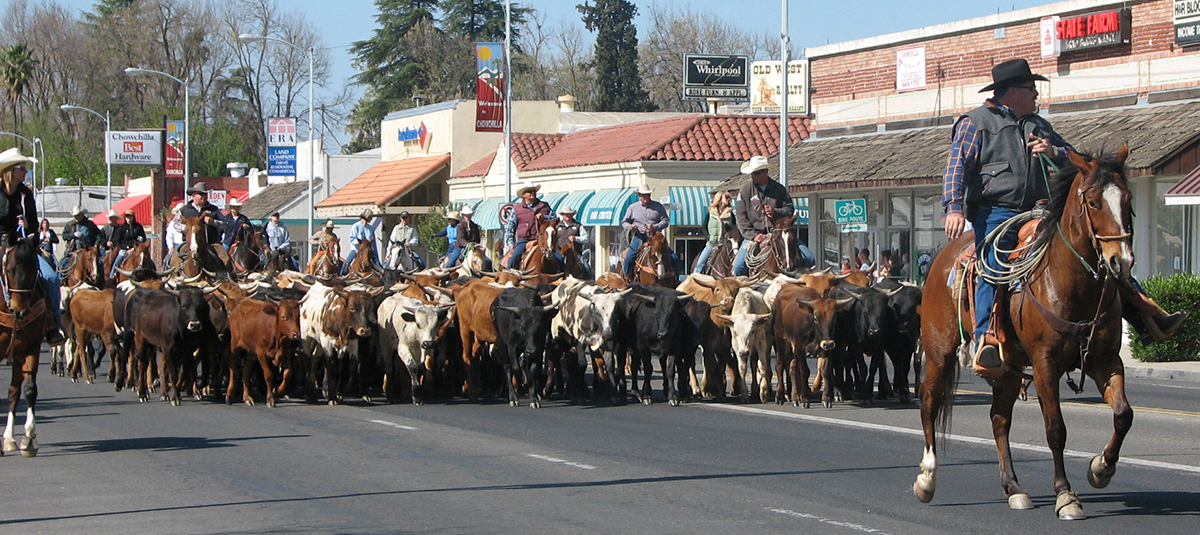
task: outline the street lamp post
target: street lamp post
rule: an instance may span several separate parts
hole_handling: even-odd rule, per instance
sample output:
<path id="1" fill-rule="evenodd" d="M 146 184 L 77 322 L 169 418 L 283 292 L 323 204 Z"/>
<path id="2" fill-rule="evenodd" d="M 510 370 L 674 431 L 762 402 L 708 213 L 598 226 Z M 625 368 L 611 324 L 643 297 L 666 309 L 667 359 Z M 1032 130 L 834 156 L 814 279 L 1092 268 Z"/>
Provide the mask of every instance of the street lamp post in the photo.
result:
<path id="1" fill-rule="evenodd" d="M 101 115 L 97 112 L 88 108 L 66 104 L 62 104 L 59 109 L 66 111 L 78 110 L 90 113 L 104 120 L 105 125 L 106 137 L 105 146 L 107 146 L 107 136 L 111 129 L 110 119 L 108 113 Z M 105 148 L 104 157 L 106 161 L 107 187 L 106 201 L 112 206 L 112 167 L 110 162 L 108 162 L 108 155 Z"/>
<path id="2" fill-rule="evenodd" d="M 155 70 L 130 67 L 123 70 L 127 75 L 132 76 L 143 74 L 157 74 L 171 79 L 183 85 L 185 93 L 185 123 L 184 142 L 185 146 L 184 157 L 184 186 L 185 192 L 190 186 L 191 173 L 190 167 L 190 85 L 188 82 L 167 73 Z"/>
<path id="3" fill-rule="evenodd" d="M 314 69 L 315 49 L 311 46 L 306 49 L 283 39 L 267 36 L 244 33 L 238 36 L 239 43 L 251 43 L 272 41 L 286 45 L 301 51 L 307 52 L 309 61 L 309 118 L 310 166 L 308 194 L 307 236 L 312 236 L 314 232 L 314 218 L 315 206 L 313 185 L 315 180 L 316 160 L 314 90 Z M 312 259 L 314 245 L 310 241 L 308 258 Z M 325 177 L 327 185 L 329 177 Z"/>
<path id="4" fill-rule="evenodd" d="M 35 153 L 35 156 L 38 160 L 38 164 L 42 166 L 39 171 L 35 176 L 35 185 L 40 183 L 39 194 L 41 195 L 40 204 L 46 211 L 45 186 L 45 168 L 46 163 L 43 140 L 35 137 L 33 140 L 33 149 L 37 154 L 40 149 L 40 158 Z"/>

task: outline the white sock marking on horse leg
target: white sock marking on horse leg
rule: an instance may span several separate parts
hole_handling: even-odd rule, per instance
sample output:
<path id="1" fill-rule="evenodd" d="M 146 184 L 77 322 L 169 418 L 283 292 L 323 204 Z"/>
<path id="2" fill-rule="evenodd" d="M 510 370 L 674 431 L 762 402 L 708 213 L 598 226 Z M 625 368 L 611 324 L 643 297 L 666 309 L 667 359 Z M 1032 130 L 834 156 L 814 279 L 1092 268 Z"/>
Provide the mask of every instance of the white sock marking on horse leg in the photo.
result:
<path id="1" fill-rule="evenodd" d="M 15 413 L 11 409 L 8 413 L 7 421 L 3 435 L 4 442 L 10 442 L 14 440 L 13 427 L 14 429 Z"/>
<path id="2" fill-rule="evenodd" d="M 933 451 L 932 447 L 927 446 L 924 451 L 920 465 L 920 467 L 923 471 L 932 472 L 937 470 L 937 463 L 936 456 Z"/>
<path id="3" fill-rule="evenodd" d="M 32 407 L 27 408 L 26 417 L 27 418 L 24 427 L 24 432 L 26 437 L 34 436 L 35 424 L 35 419 L 34 412 Z"/>

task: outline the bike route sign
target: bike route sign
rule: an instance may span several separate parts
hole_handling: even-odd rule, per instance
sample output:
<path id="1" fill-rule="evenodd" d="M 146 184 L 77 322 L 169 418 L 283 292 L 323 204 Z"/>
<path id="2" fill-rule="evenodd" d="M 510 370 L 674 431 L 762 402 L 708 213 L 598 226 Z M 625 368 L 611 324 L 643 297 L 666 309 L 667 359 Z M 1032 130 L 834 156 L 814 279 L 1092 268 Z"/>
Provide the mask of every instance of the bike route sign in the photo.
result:
<path id="1" fill-rule="evenodd" d="M 835 200 L 835 224 L 848 224 L 867 223 L 866 208 L 866 199 L 853 199 L 849 200 Z"/>

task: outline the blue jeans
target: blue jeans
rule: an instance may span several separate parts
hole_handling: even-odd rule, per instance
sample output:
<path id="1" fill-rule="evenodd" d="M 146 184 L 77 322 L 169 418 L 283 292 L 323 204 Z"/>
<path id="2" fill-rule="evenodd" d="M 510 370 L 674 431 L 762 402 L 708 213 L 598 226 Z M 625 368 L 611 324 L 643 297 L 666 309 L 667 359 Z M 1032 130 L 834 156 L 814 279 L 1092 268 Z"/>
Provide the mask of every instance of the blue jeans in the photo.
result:
<path id="1" fill-rule="evenodd" d="M 998 272 L 1000 268 L 993 255 L 991 245 L 985 249 L 983 243 L 985 236 L 1004 222 L 1018 213 L 1014 210 L 996 207 L 980 207 L 976 216 L 971 220 L 975 234 L 976 254 L 993 270 Z M 988 327 L 992 307 L 995 301 L 996 285 L 987 281 L 982 277 L 977 277 L 977 284 L 975 292 L 975 327 L 974 332 L 975 340 L 981 340 Z M 1003 249 L 1010 250 L 1014 248 L 1017 242 L 1019 229 L 1015 226 L 998 240 L 996 245 Z"/>
<path id="2" fill-rule="evenodd" d="M 456 245 L 451 245 L 447 251 L 446 256 L 447 258 L 445 267 L 449 268 L 456 265 L 463 251 L 463 248 Z"/>
<path id="3" fill-rule="evenodd" d="M 716 248 L 718 246 L 707 244 L 697 258 L 697 261 L 693 273 L 702 273 L 706 267 L 709 258 L 711 254 Z"/>
<path id="4" fill-rule="evenodd" d="M 351 248 L 342 266 L 340 273 L 342 276 L 346 275 L 350 266 L 356 257 L 357 253 L 357 248 Z M 382 269 L 382 265 L 379 260 L 376 251 L 372 248 L 370 261 L 376 266 Z"/>
<path id="5" fill-rule="evenodd" d="M 741 243 L 736 255 L 732 270 L 734 276 L 748 276 L 747 257 L 751 249 L 754 248 L 754 240 L 750 237 L 746 237 Z"/>
<path id="6" fill-rule="evenodd" d="M 38 262 L 39 272 L 45 286 L 49 308 L 53 313 L 56 319 L 61 317 L 61 280 L 60 276 L 52 264 L 46 259 L 38 254 Z"/>
<path id="7" fill-rule="evenodd" d="M 129 251 L 126 249 L 120 249 L 117 254 L 116 258 L 113 263 L 108 277 L 112 279 L 116 277 L 117 271 L 116 271 L 123 261 L 128 255 Z"/>
<path id="8" fill-rule="evenodd" d="M 644 240 L 639 236 L 635 236 L 630 242 L 629 247 L 623 260 L 622 269 L 622 274 L 627 277 L 631 275 L 631 269 L 636 257 L 637 253 L 641 248 Z"/>
<path id="9" fill-rule="evenodd" d="M 519 267 L 521 260 L 521 258 L 525 253 L 529 240 L 523 239 L 515 242 L 507 267 L 510 269 L 515 269 Z"/>

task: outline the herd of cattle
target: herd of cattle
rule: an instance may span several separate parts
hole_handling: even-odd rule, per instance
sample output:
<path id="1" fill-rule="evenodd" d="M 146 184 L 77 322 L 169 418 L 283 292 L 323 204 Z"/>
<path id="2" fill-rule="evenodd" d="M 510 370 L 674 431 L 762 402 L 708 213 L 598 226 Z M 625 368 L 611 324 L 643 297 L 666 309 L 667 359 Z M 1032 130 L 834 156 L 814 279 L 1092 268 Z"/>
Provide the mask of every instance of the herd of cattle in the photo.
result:
<path id="1" fill-rule="evenodd" d="M 731 393 L 743 402 L 789 402 L 807 407 L 818 394 L 825 407 L 843 399 L 872 400 L 878 375 L 878 396 L 911 400 L 909 373 L 915 363 L 919 376 L 919 308 L 922 291 L 916 286 L 889 281 L 867 286 L 865 274 L 833 275 L 823 270 L 762 280 L 692 276 L 675 288 L 631 284 L 609 275 L 592 282 L 507 271 L 474 278 L 439 269 L 413 273 L 387 271 L 353 279 L 322 279 L 291 271 L 255 275 L 243 281 L 192 278 L 140 268 L 114 288 L 100 290 L 81 284 L 64 291 L 64 325 L 69 337 L 64 359 L 52 359 L 52 372 L 91 382 L 102 354 L 110 357 L 108 377 L 118 391 L 129 387 L 145 402 L 156 386 L 162 399 L 177 405 L 187 395 L 253 403 L 257 397 L 272 407 L 282 395 L 338 404 L 347 396 L 416 402 L 461 395 L 474 399 L 503 396 L 515 407 L 524 399 L 534 408 L 553 393 L 565 394 L 572 402 L 624 403 L 630 393 L 638 402 L 651 403 L 655 361 L 661 370 L 663 397 L 673 405 L 696 395 L 722 401 Z M 819 373 L 810 378 L 808 358 L 816 358 Z M 894 377 L 888 378 L 884 358 L 891 359 Z M 702 357 L 703 373 L 697 376 L 697 354 Z M 103 348 L 92 349 L 97 337 Z"/>

